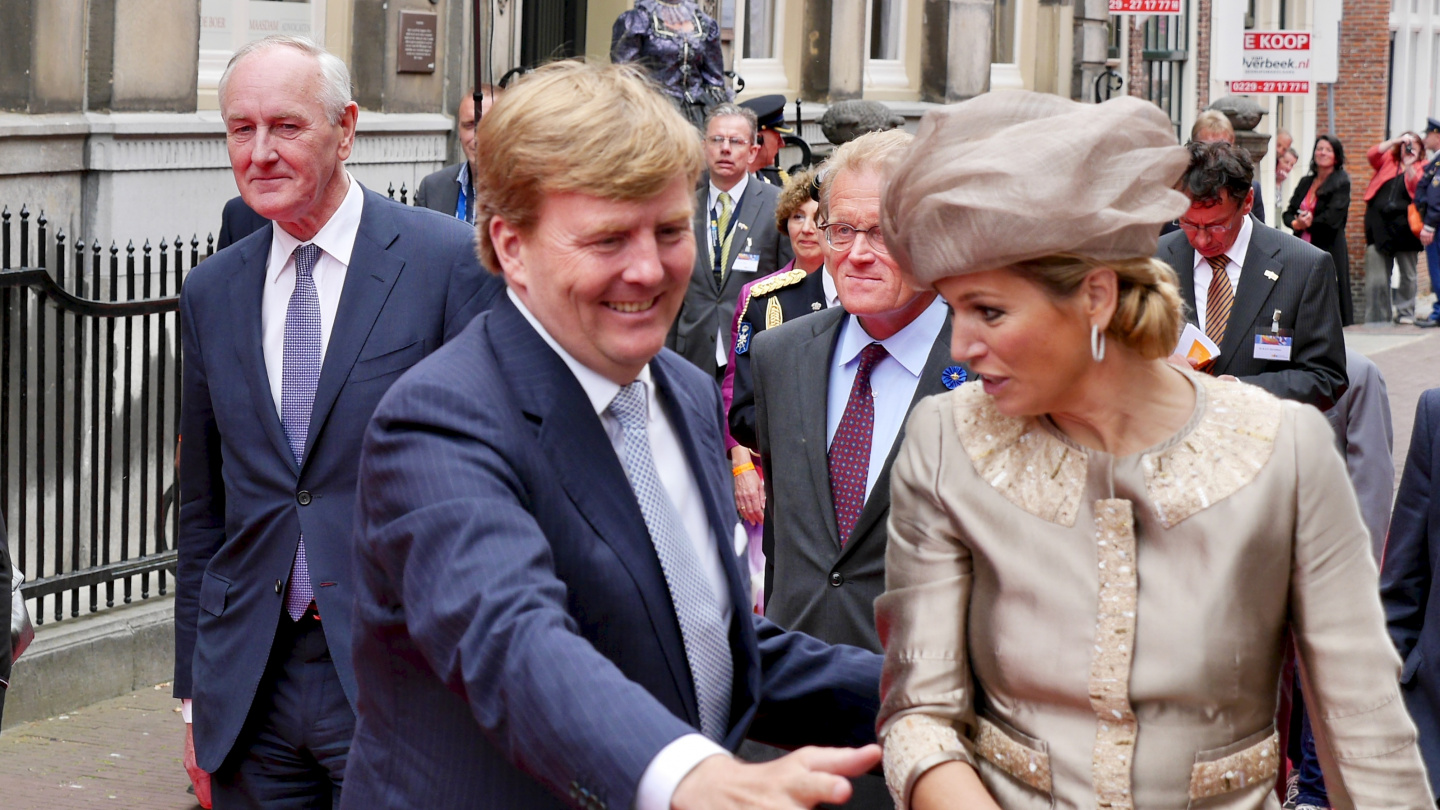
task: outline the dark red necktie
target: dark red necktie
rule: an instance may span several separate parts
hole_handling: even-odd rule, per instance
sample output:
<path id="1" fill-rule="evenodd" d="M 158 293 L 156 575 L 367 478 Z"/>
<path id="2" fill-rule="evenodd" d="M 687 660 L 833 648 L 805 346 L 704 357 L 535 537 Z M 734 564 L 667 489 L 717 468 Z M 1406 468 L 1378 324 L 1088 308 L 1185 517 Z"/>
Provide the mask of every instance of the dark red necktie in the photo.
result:
<path id="1" fill-rule="evenodd" d="M 841 545 L 845 545 L 859 518 L 865 502 L 874 424 L 874 404 L 870 380 L 873 369 L 888 354 L 881 344 L 871 343 L 861 351 L 859 363 L 846 406 L 831 444 L 828 455 L 831 487 Z"/>

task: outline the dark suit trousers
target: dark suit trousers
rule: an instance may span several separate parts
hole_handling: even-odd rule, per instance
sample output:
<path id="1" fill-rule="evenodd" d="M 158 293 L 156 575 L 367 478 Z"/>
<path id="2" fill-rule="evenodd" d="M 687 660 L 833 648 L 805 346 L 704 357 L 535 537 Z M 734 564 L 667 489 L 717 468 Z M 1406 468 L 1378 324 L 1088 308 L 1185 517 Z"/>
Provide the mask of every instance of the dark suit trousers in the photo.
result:
<path id="1" fill-rule="evenodd" d="M 338 808 L 346 761 L 356 721 L 336 671 L 320 621 L 313 618 L 313 610 L 296 623 L 283 613 L 267 668 L 242 734 L 230 756 L 212 780 L 214 810 L 304 810 Z"/>

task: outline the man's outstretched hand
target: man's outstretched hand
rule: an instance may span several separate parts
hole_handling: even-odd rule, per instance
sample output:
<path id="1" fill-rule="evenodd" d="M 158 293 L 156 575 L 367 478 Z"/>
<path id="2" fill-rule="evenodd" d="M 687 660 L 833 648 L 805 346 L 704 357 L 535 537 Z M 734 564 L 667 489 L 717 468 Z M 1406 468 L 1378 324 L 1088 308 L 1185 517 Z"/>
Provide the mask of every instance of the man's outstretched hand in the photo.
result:
<path id="1" fill-rule="evenodd" d="M 702 761 L 678 785 L 672 799 L 672 810 L 723 810 L 729 808 L 756 808 L 760 810 L 808 810 L 821 803 L 843 804 L 850 799 L 853 789 L 847 778 L 868 772 L 881 761 L 881 749 L 877 744 L 856 749 L 805 747 L 774 761 L 753 764 L 718 755 Z"/>
<path id="2" fill-rule="evenodd" d="M 183 764 L 195 790 L 196 799 L 202 808 L 208 810 L 212 807 L 210 774 L 199 767 L 197 763 L 193 739 L 193 727 L 191 723 L 185 723 L 185 738 L 183 758 Z"/>

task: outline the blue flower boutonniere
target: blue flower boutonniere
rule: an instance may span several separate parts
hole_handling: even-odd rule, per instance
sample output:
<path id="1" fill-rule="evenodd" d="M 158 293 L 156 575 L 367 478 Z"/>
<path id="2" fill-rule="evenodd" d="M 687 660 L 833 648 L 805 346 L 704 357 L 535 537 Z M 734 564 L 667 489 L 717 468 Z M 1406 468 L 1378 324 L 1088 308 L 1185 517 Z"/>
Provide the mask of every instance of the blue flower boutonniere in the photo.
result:
<path id="1" fill-rule="evenodd" d="M 942 382 L 947 388 L 952 390 L 967 381 L 968 375 L 965 369 L 957 365 L 953 365 L 945 368 L 942 372 Z"/>

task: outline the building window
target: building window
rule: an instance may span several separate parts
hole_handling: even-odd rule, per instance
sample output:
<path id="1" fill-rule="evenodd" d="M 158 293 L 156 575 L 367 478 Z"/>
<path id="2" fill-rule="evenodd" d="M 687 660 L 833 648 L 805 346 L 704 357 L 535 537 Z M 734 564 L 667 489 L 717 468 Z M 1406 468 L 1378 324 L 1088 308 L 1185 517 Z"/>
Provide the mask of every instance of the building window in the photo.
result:
<path id="1" fill-rule="evenodd" d="M 994 0 L 994 18 L 992 48 L 992 63 L 1010 64 L 1016 62 L 1015 53 L 1015 29 L 1016 15 L 1015 0 Z"/>
<path id="2" fill-rule="evenodd" d="M 743 59 L 775 59 L 775 38 L 776 0 L 747 0 L 746 5 Z"/>
<path id="3" fill-rule="evenodd" d="M 900 43 L 902 32 L 902 13 L 903 3 L 899 0 L 871 0 L 869 27 L 870 50 L 869 58 L 876 60 L 898 60 L 900 56 Z"/>
<path id="4" fill-rule="evenodd" d="M 324 39 L 325 0 L 201 0 L 198 87 L 202 109 L 215 107 L 219 80 L 232 54 L 244 45 L 274 34 L 306 36 L 323 45 Z"/>

